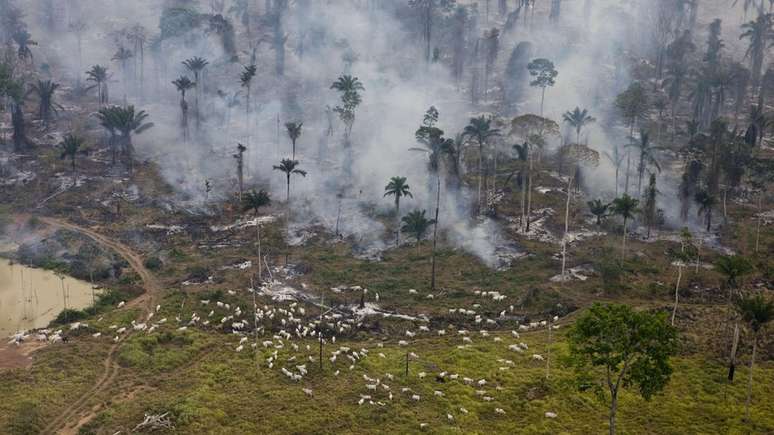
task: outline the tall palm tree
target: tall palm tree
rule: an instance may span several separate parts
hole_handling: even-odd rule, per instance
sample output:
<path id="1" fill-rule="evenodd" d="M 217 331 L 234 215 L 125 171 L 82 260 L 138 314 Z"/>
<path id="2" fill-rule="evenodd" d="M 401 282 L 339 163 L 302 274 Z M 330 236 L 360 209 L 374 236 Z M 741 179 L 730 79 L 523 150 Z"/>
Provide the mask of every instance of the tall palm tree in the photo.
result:
<path id="1" fill-rule="evenodd" d="M 287 193 L 286 200 L 289 205 L 290 198 L 290 183 L 292 174 L 297 174 L 305 177 L 307 174 L 307 172 L 298 168 L 299 163 L 297 160 L 287 159 L 282 159 L 279 165 L 274 165 L 273 168 L 274 170 L 278 170 L 285 173 L 287 182 Z"/>
<path id="2" fill-rule="evenodd" d="M 647 115 L 648 108 L 648 100 L 643 86 L 638 82 L 634 82 L 623 92 L 616 97 L 616 106 L 622 116 L 628 124 L 631 143 L 634 143 L 634 129 L 638 121 Z M 624 193 L 628 195 L 629 189 L 630 165 L 631 161 L 630 156 L 631 152 L 626 152 L 626 158 L 627 162 L 625 178 L 625 186 Z"/>
<path id="3" fill-rule="evenodd" d="M 131 50 L 121 46 L 113 56 L 111 60 L 119 62 L 121 66 L 121 70 L 123 82 L 124 90 L 125 92 L 128 88 L 127 63 L 134 55 Z"/>
<path id="4" fill-rule="evenodd" d="M 596 224 L 601 226 L 602 218 L 606 216 L 608 210 L 611 204 L 607 203 L 603 203 L 601 199 L 595 199 L 587 202 L 590 212 L 596 217 Z"/>
<path id="5" fill-rule="evenodd" d="M 407 197 L 414 198 L 410 191 L 410 187 L 407 183 L 407 178 L 405 177 L 396 176 L 391 178 L 387 185 L 385 187 L 384 197 L 390 196 L 394 196 L 396 212 L 396 219 L 400 224 L 400 199 L 403 197 Z M 396 246 L 399 246 L 400 242 L 400 228 L 396 228 Z"/>
<path id="6" fill-rule="evenodd" d="M 633 219 L 638 209 L 639 201 L 629 196 L 628 194 L 624 193 L 624 196 L 614 199 L 611 205 L 613 213 L 622 217 L 623 219 L 623 235 L 622 248 L 621 263 L 623 264 L 626 254 L 627 224 L 630 219 Z"/>
<path id="7" fill-rule="evenodd" d="M 183 138 L 187 141 L 189 137 L 188 120 L 188 105 L 185 98 L 187 91 L 195 87 L 196 83 L 192 82 L 187 76 L 182 76 L 171 82 L 181 94 L 181 100 L 180 104 L 181 110 L 181 125 L 183 133 Z"/>
<path id="8" fill-rule="evenodd" d="M 60 85 L 49 80 L 38 80 L 37 84 L 33 84 L 31 88 L 38 96 L 39 100 L 39 118 L 43 121 L 44 125 L 48 125 L 52 117 L 58 110 L 61 106 L 54 101 L 54 94 Z"/>
<path id="9" fill-rule="evenodd" d="M 707 232 L 711 231 L 712 215 L 713 209 L 716 203 L 716 199 L 708 190 L 704 189 L 695 194 L 694 199 L 698 206 L 698 216 L 704 215 L 706 224 L 706 230 Z"/>
<path id="10" fill-rule="evenodd" d="M 604 152 L 604 154 L 614 167 L 615 169 L 615 196 L 618 197 L 619 187 L 619 177 L 620 169 L 626 156 L 626 155 L 622 153 L 617 145 L 612 148 L 612 153 Z"/>
<path id="11" fill-rule="evenodd" d="M 500 136 L 500 130 L 492 127 L 492 119 L 482 115 L 482 116 L 470 119 L 470 123 L 464 128 L 463 137 L 474 140 L 478 144 L 479 156 L 478 167 L 479 171 L 478 184 L 478 196 L 477 201 L 479 212 L 481 208 L 481 199 L 482 181 L 484 177 L 483 170 L 483 160 L 484 148 L 490 139 Z"/>
<path id="12" fill-rule="evenodd" d="M 262 278 L 262 266 L 261 239 L 260 224 L 257 220 L 261 208 L 270 205 L 271 201 L 270 196 L 265 190 L 262 189 L 258 191 L 253 190 L 245 195 L 242 200 L 243 212 L 252 211 L 256 220 L 256 226 L 258 250 L 258 263 L 259 271 L 258 275 L 259 285 Z"/>
<path id="13" fill-rule="evenodd" d="M 239 192 L 239 196 L 240 202 L 243 198 L 243 191 L 244 183 L 243 185 L 244 175 L 244 154 L 247 149 L 242 143 L 238 143 L 237 149 L 237 153 L 233 155 L 233 156 L 237 162 L 237 172 Z"/>
<path id="14" fill-rule="evenodd" d="M 650 136 L 646 131 L 642 130 L 640 132 L 640 140 L 628 146 L 635 148 L 635 149 L 638 154 L 638 164 L 637 168 L 638 174 L 638 196 L 640 196 L 642 191 L 642 183 L 644 174 L 649 166 L 653 166 L 660 172 L 661 168 L 656 156 L 656 152 L 664 149 L 663 147 L 651 145 Z"/>
<path id="15" fill-rule="evenodd" d="M 63 160 L 69 157 L 71 165 L 73 177 L 73 186 L 77 186 L 76 158 L 77 154 L 82 151 L 82 149 L 84 142 L 82 138 L 72 134 L 67 134 L 60 145 L 62 152 L 59 158 Z"/>
<path id="16" fill-rule="evenodd" d="M 100 105 L 108 103 L 107 81 L 108 79 L 108 70 L 106 67 L 99 65 L 94 65 L 86 72 L 87 76 L 87 81 L 95 82 L 95 86 L 91 86 L 97 88 L 98 96 L 98 100 Z"/>
<path id="17" fill-rule="evenodd" d="M 768 301 L 760 294 L 739 299 L 736 303 L 736 307 L 743 319 L 753 331 L 753 347 L 750 362 L 750 370 L 749 374 L 746 404 L 746 420 L 750 420 L 750 408 L 752 393 L 753 373 L 759 334 L 766 324 L 774 320 L 774 301 Z"/>
<path id="18" fill-rule="evenodd" d="M 574 110 L 565 112 L 563 115 L 563 121 L 570 125 L 576 131 L 576 143 L 580 143 L 580 137 L 583 127 L 596 121 L 595 117 L 590 116 L 588 110 L 584 108 L 581 110 L 578 106 Z"/>
<path id="19" fill-rule="evenodd" d="M 296 143 L 298 139 L 302 134 L 302 130 L 303 122 L 289 122 L 285 124 L 288 136 L 292 143 L 292 159 L 295 159 L 296 147 Z"/>
<path id="20" fill-rule="evenodd" d="M 195 103 L 195 118 L 197 129 L 200 125 L 201 119 L 199 100 L 201 94 L 203 90 L 202 75 L 204 69 L 210 63 L 205 59 L 199 56 L 187 59 L 181 63 L 187 68 L 187 69 L 193 73 L 196 86 Z"/>
<path id="21" fill-rule="evenodd" d="M 760 11 L 758 17 L 754 20 L 741 25 L 743 32 L 740 36 L 740 39 L 749 39 L 749 45 L 747 50 L 745 56 L 750 58 L 751 64 L 752 80 L 753 90 L 759 86 L 761 77 L 763 61 L 771 39 L 774 37 L 774 31 L 772 19 L 772 15 Z"/>
<path id="22" fill-rule="evenodd" d="M 101 108 L 97 114 L 97 116 L 102 126 L 111 133 L 112 145 L 122 147 L 130 166 L 130 171 L 133 167 L 133 153 L 132 134 L 140 134 L 154 126 L 154 124 L 149 122 L 145 122 L 149 115 L 143 110 L 135 111 L 135 107 L 131 105 L 126 107 L 113 106 Z"/>
<path id="23" fill-rule="evenodd" d="M 243 67 L 243 71 L 240 76 L 240 83 L 242 87 L 246 88 L 246 114 L 250 114 L 250 101 L 251 87 L 252 81 L 255 76 L 257 72 L 257 67 L 254 63 Z"/>
<path id="24" fill-rule="evenodd" d="M 527 189 L 527 176 L 526 172 L 528 172 L 530 167 L 529 164 L 529 143 L 526 142 L 522 144 L 514 144 L 512 147 L 515 153 L 515 160 L 518 164 L 520 173 L 521 195 L 521 220 L 520 224 L 523 225 L 527 217 L 526 205 Z"/>
<path id="25" fill-rule="evenodd" d="M 416 210 L 411 212 L 402 218 L 403 225 L 401 231 L 409 233 L 415 237 L 417 245 L 417 254 L 419 254 L 420 243 L 427 231 L 435 222 L 433 219 L 426 219 L 426 210 Z"/>

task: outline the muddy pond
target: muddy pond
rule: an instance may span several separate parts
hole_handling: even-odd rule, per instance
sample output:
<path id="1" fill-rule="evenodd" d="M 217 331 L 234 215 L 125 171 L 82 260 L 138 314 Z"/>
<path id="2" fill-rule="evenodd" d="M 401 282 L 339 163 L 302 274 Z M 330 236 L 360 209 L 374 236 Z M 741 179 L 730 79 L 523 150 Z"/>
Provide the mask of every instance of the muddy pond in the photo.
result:
<path id="1" fill-rule="evenodd" d="M 89 283 L 68 277 L 59 275 L 51 271 L 27 267 L 17 263 L 13 263 L 5 259 L 0 259 L 0 341 L 17 331 L 45 327 L 65 308 L 80 309 L 90 306 L 99 293 Z"/>

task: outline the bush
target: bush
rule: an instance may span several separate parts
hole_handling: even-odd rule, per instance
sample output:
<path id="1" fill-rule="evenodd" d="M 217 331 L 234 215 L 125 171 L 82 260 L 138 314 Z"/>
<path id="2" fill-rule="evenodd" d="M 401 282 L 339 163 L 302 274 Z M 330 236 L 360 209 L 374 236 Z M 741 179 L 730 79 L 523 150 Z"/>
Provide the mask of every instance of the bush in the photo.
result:
<path id="1" fill-rule="evenodd" d="M 202 281 L 206 281 L 209 277 L 209 270 L 205 267 L 199 266 L 188 267 L 187 271 L 189 279 L 190 280 Z"/>
<path id="2" fill-rule="evenodd" d="M 150 270 L 155 271 L 159 270 L 162 268 L 163 264 L 162 260 L 158 257 L 156 256 L 152 256 L 145 260 L 144 265 L 144 266 Z"/>
<path id="3" fill-rule="evenodd" d="M 623 270 L 617 260 L 610 258 L 602 258 L 597 262 L 596 267 L 600 274 L 604 289 L 608 291 L 616 289 L 621 286 L 622 282 Z"/>
<path id="4" fill-rule="evenodd" d="M 85 319 L 88 316 L 86 312 L 81 310 L 67 309 L 63 309 L 51 323 L 56 325 L 60 325 L 67 324 Z"/>

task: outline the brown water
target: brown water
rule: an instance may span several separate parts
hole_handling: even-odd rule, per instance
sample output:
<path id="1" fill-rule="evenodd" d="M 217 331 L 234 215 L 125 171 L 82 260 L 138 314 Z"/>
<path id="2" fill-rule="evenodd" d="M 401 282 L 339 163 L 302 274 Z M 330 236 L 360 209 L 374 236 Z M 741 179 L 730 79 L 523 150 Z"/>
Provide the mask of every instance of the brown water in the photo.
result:
<path id="1" fill-rule="evenodd" d="M 53 272 L 41 269 L 30 268 L 19 264 L 11 264 L 8 260 L 0 259 L 0 340 L 20 330 L 27 330 L 44 327 L 60 313 L 65 307 L 73 309 L 81 309 L 91 305 L 94 297 L 98 294 L 89 283 L 68 277 L 59 276 Z"/>

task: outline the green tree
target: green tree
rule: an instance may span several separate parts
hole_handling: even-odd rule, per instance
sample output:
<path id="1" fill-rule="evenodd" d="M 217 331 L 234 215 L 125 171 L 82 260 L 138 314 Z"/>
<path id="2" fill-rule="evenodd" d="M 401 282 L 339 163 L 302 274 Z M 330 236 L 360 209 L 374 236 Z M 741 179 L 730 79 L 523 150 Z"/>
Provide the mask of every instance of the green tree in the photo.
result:
<path id="1" fill-rule="evenodd" d="M 699 216 L 704 215 L 706 226 L 706 230 L 708 233 L 711 229 L 712 217 L 712 213 L 717 201 L 714 195 L 712 195 L 707 189 L 703 189 L 695 193 L 694 200 L 699 207 L 697 212 Z"/>
<path id="2" fill-rule="evenodd" d="M 95 83 L 93 86 L 87 88 L 87 90 L 96 87 L 98 95 L 98 100 L 100 105 L 107 104 L 108 100 L 108 89 L 107 85 L 108 77 L 108 69 L 100 65 L 94 65 L 86 72 L 87 76 L 87 81 L 91 81 Z"/>
<path id="3" fill-rule="evenodd" d="M 629 196 L 628 194 L 624 193 L 624 196 L 614 199 L 612 203 L 612 209 L 613 213 L 622 217 L 623 219 L 623 234 L 621 262 L 623 265 L 626 255 L 626 244 L 628 228 L 626 227 L 629 220 L 633 219 L 635 214 L 638 210 L 639 201 Z"/>
<path id="4" fill-rule="evenodd" d="M 256 220 L 257 249 L 258 257 L 258 265 L 259 271 L 258 275 L 259 285 L 262 278 L 262 265 L 261 242 L 260 222 L 257 219 L 261 209 L 270 205 L 271 201 L 270 195 L 264 190 L 262 189 L 258 191 L 253 190 L 247 193 L 242 199 L 243 212 L 252 211 Z"/>
<path id="5" fill-rule="evenodd" d="M 289 205 L 290 197 L 290 188 L 291 176 L 295 174 L 300 175 L 304 177 L 307 175 L 307 172 L 298 168 L 299 162 L 296 160 L 286 159 L 282 159 L 279 165 L 274 165 L 273 169 L 283 172 L 286 176 L 287 186 L 287 195 L 286 199 Z"/>
<path id="6" fill-rule="evenodd" d="M 289 122 L 285 124 L 288 136 L 292 143 L 292 159 L 295 159 L 296 147 L 296 143 L 298 139 L 302 134 L 302 130 L 303 122 Z"/>
<path id="7" fill-rule="evenodd" d="M 410 187 L 407 183 L 407 178 L 405 177 L 396 176 L 391 178 L 385 188 L 384 197 L 393 196 L 394 198 L 396 213 L 396 220 L 400 223 L 400 199 L 403 197 L 407 197 L 414 198 L 410 191 Z M 400 230 L 399 227 L 396 231 L 396 245 L 399 245 L 400 241 L 399 236 Z"/>
<path id="8" fill-rule="evenodd" d="M 568 334 L 570 357 L 582 386 L 587 387 L 592 383 L 599 390 L 604 389 L 595 382 L 594 378 L 600 371 L 604 373 L 604 382 L 610 395 L 609 422 L 609 434 L 616 434 L 616 418 L 619 392 L 622 387 L 636 387 L 640 395 L 647 400 L 665 387 L 671 377 L 672 369 L 669 359 L 677 351 L 677 332 L 675 328 L 667 324 L 664 313 L 637 312 L 627 305 L 613 304 L 607 305 L 595 304 L 578 319 Z"/>
<path id="9" fill-rule="evenodd" d="M 154 124 L 146 121 L 149 115 L 143 110 L 135 111 L 135 107 L 131 105 L 126 107 L 113 106 L 101 108 L 97 114 L 101 124 L 111 135 L 111 143 L 115 148 L 120 147 L 125 154 L 131 170 L 133 167 L 133 157 L 134 151 L 132 141 L 132 134 L 140 134 L 154 126 Z"/>
<path id="10" fill-rule="evenodd" d="M 37 84 L 32 84 L 31 89 L 37 94 L 39 101 L 39 116 L 45 126 L 47 127 L 52 117 L 62 107 L 54 101 L 55 91 L 60 87 L 60 85 L 49 80 L 38 80 Z"/>
<path id="11" fill-rule="evenodd" d="M 744 276 L 749 274 L 754 270 L 753 265 L 749 259 L 740 255 L 733 255 L 727 256 L 725 255 L 718 258 L 715 263 L 715 267 L 718 272 L 724 276 L 724 286 L 730 290 L 738 289 L 742 284 L 741 280 Z"/>
<path id="12" fill-rule="evenodd" d="M 766 324 L 774 320 L 774 301 L 768 301 L 760 294 L 741 298 L 736 301 L 736 307 L 743 320 L 750 328 L 753 332 L 753 346 L 750 361 L 750 368 L 748 381 L 747 396 L 745 405 L 746 409 L 746 420 L 750 421 L 750 408 L 752 395 L 753 373 L 757 347 L 760 331 L 764 328 Z"/>
<path id="13" fill-rule="evenodd" d="M 417 254 L 419 254 L 420 243 L 427 231 L 435 222 L 433 219 L 426 219 L 426 210 L 416 210 L 411 212 L 402 218 L 403 225 L 402 226 L 401 231 L 412 234 L 415 237 L 417 245 Z"/>
<path id="14" fill-rule="evenodd" d="M 527 66 L 530 74 L 535 79 L 530 82 L 530 86 L 541 88 L 541 94 L 540 115 L 542 118 L 543 114 L 546 88 L 554 86 L 558 72 L 555 68 L 554 63 L 547 59 L 539 58 L 530 62 Z"/>
<path id="15" fill-rule="evenodd" d="M 345 124 L 345 138 L 348 142 L 355 120 L 357 107 L 362 103 L 362 97 L 359 92 L 366 90 L 358 78 L 350 75 L 342 75 L 331 85 L 331 89 L 338 91 L 341 95 L 341 104 L 334 107 L 333 111 L 338 114 L 340 119 Z"/>
<path id="16" fill-rule="evenodd" d="M 83 151 L 84 142 L 82 138 L 72 134 L 67 134 L 60 144 L 61 151 L 60 159 L 70 159 L 73 177 L 73 186 L 77 186 L 76 156 Z"/>
<path id="17" fill-rule="evenodd" d="M 643 220 L 647 229 L 647 238 L 650 238 L 652 227 L 656 224 L 657 216 L 657 197 L 659 192 L 656 186 L 656 174 L 650 174 L 649 184 L 645 191 L 643 208 L 642 212 L 643 216 Z"/>
<path id="18" fill-rule="evenodd" d="M 488 144 L 489 140 L 494 138 L 500 136 L 500 130 L 492 127 L 492 119 L 482 115 L 476 118 L 471 118 L 469 124 L 464 128 L 463 137 L 468 139 L 473 140 L 477 143 L 479 152 L 478 167 L 479 176 L 478 179 L 478 192 L 477 203 L 480 211 L 481 205 L 482 181 L 484 177 L 483 168 L 483 159 L 484 149 Z"/>
<path id="19" fill-rule="evenodd" d="M 602 219 L 606 216 L 609 208 L 611 204 L 607 203 L 603 203 L 601 199 L 595 199 L 587 202 L 590 211 L 596 218 L 596 223 L 598 226 L 602 224 Z"/>
<path id="20" fill-rule="evenodd" d="M 595 117 L 590 116 L 587 109 L 581 109 L 577 106 L 574 110 L 565 112 L 563 115 L 563 121 L 571 126 L 576 131 L 576 143 L 580 143 L 580 137 L 583 127 L 596 121 Z"/>

